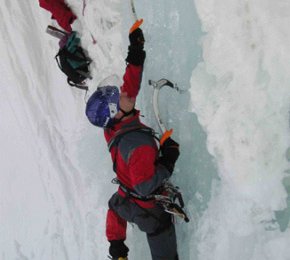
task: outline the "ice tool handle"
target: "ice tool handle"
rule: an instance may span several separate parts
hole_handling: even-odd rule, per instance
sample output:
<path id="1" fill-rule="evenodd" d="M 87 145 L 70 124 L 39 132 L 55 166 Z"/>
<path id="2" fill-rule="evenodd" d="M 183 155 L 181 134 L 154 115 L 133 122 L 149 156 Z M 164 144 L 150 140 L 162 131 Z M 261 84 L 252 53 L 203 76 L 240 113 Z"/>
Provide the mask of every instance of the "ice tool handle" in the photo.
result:
<path id="1" fill-rule="evenodd" d="M 135 23 L 133 25 L 130 29 L 129 33 L 131 33 L 135 30 L 140 27 L 143 22 L 143 19 L 138 19 L 134 3 L 134 0 L 130 0 L 131 8 L 131 9 Z"/>
<path id="2" fill-rule="evenodd" d="M 160 116 L 158 104 L 158 98 L 160 89 L 164 86 L 168 86 L 176 90 L 180 93 L 181 93 L 181 91 L 177 86 L 177 84 L 174 84 L 170 81 L 166 79 L 160 79 L 160 80 L 156 82 L 152 80 L 149 80 L 149 85 L 153 86 L 153 103 L 154 113 L 156 117 L 159 127 L 162 133 L 162 135 L 160 141 L 160 145 L 164 145 L 162 144 L 172 135 L 173 131 L 173 129 L 167 130 Z"/>
<path id="3" fill-rule="evenodd" d="M 134 3 L 134 0 L 130 0 L 131 10 L 135 21 L 137 21 L 138 20 L 136 11 Z"/>

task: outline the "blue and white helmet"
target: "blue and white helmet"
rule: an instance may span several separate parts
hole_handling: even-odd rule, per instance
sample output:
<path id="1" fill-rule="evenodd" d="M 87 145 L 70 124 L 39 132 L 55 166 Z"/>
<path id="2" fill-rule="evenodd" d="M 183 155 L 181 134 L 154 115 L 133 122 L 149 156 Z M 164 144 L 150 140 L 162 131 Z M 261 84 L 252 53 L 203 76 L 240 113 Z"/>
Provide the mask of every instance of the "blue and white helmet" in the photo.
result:
<path id="1" fill-rule="evenodd" d="M 86 106 L 86 115 L 89 120 L 93 125 L 104 128 L 108 128 L 112 126 L 115 120 L 114 119 L 115 115 L 119 112 L 119 99 L 120 95 L 118 87 L 114 85 L 102 85 L 104 84 L 111 83 L 113 78 L 114 84 L 117 81 L 114 79 L 115 75 L 113 76 L 107 78 L 101 83 L 97 89 L 89 99 Z"/>

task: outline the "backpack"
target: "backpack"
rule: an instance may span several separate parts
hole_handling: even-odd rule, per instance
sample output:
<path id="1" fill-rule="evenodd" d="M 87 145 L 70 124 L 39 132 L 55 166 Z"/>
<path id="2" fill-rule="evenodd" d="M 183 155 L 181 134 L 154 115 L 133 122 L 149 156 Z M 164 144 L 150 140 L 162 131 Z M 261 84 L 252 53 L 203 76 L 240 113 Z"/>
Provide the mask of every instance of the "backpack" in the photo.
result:
<path id="1" fill-rule="evenodd" d="M 70 86 L 76 87 L 81 89 L 88 90 L 88 87 L 86 86 L 84 81 L 88 78 L 91 79 L 89 70 L 89 66 L 92 60 L 85 55 L 84 51 L 80 45 L 80 39 L 76 36 L 76 32 L 72 32 L 67 38 L 65 43 L 60 49 L 55 58 L 59 67 L 63 73 L 65 73 L 67 77 L 67 81 Z"/>

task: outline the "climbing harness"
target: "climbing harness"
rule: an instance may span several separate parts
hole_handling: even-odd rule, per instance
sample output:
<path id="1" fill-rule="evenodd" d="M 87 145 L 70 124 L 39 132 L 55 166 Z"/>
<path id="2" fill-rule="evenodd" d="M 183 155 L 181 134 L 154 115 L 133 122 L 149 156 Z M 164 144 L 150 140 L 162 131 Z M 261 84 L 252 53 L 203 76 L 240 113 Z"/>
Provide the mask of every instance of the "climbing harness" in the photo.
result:
<path id="1" fill-rule="evenodd" d="M 171 214 L 182 218 L 185 222 L 189 222 L 189 218 L 183 209 L 184 203 L 181 192 L 180 193 L 179 187 L 175 186 L 167 180 L 158 190 L 151 194 L 146 196 L 142 196 L 138 194 L 134 191 L 128 188 L 123 184 L 115 177 L 112 181 L 113 184 L 118 184 L 121 190 L 125 193 L 127 198 L 132 198 L 143 201 L 149 201 L 156 200 L 156 203 L 162 207 L 166 212 Z"/>
<path id="2" fill-rule="evenodd" d="M 118 184 L 121 190 L 125 193 L 127 197 L 137 199 L 142 201 L 146 201 L 155 200 L 155 194 L 151 194 L 146 196 L 142 196 L 138 194 L 132 190 L 128 188 L 123 184 L 116 178 L 115 178 L 110 181 L 114 184 Z"/>

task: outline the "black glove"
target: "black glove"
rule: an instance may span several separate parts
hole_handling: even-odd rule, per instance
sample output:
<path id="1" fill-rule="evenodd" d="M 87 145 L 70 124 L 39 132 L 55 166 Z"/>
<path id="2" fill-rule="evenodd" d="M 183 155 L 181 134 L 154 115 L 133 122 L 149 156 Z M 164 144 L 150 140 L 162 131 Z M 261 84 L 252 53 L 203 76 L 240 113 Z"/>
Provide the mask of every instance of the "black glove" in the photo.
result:
<path id="1" fill-rule="evenodd" d="M 162 156 L 159 159 L 159 163 L 163 165 L 167 168 L 170 173 L 172 173 L 174 169 L 175 163 L 176 162 L 178 158 L 180 153 L 179 150 L 179 144 L 169 137 L 163 144 L 161 147 L 160 146 Z"/>
<path id="2" fill-rule="evenodd" d="M 138 28 L 131 33 L 129 35 L 130 46 L 139 47 L 137 48 L 143 49 L 145 40 L 144 37 L 142 30 L 139 28 Z"/>
<path id="3" fill-rule="evenodd" d="M 123 257 L 127 257 L 129 249 L 128 248 L 124 243 L 124 240 L 113 240 L 108 242 L 110 242 L 109 252 L 110 254 L 113 258 Z"/>
<path id="4" fill-rule="evenodd" d="M 129 35 L 130 46 L 128 48 L 128 55 L 126 59 L 127 62 L 134 65 L 138 66 L 142 65 L 143 66 L 145 60 L 146 54 L 147 53 L 143 50 L 145 41 L 143 33 L 141 29 L 139 28 L 138 28 L 131 33 Z"/>
<path id="5" fill-rule="evenodd" d="M 138 66 L 143 66 L 145 60 L 146 54 L 146 52 L 144 50 L 137 48 L 134 46 L 129 46 L 128 51 L 128 55 L 126 59 L 126 61 L 130 64 L 132 64 Z"/>

